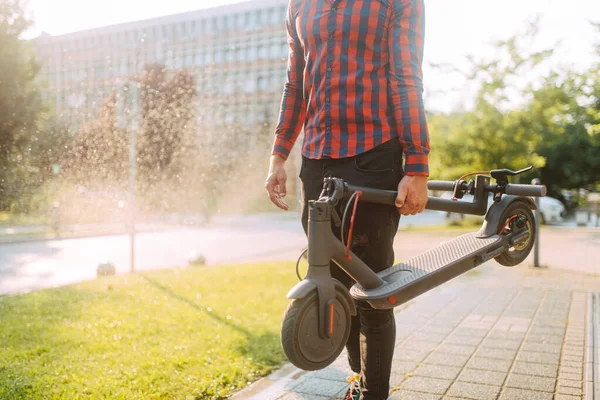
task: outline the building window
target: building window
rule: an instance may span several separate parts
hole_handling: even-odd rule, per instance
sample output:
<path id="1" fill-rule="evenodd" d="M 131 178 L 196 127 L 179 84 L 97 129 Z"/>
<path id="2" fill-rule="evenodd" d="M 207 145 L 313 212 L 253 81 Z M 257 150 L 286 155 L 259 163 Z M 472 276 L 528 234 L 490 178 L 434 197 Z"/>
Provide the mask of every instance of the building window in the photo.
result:
<path id="1" fill-rule="evenodd" d="M 251 61 L 255 59 L 255 48 L 249 44 L 248 44 L 246 48 L 246 56 L 245 56 L 247 61 Z"/>
<path id="2" fill-rule="evenodd" d="M 262 76 L 258 76 L 257 81 L 257 87 L 258 91 L 265 91 L 267 88 L 267 81 L 264 76 L 260 75 Z"/>
<path id="3" fill-rule="evenodd" d="M 268 49 L 266 46 L 260 45 L 258 47 L 258 59 L 266 59 L 268 56 Z"/>
<path id="4" fill-rule="evenodd" d="M 226 15 L 222 17 L 222 25 L 223 31 L 225 31 L 229 30 L 229 19 L 228 15 Z"/>
<path id="5" fill-rule="evenodd" d="M 256 26 L 260 26 L 264 25 L 263 16 L 264 12 L 263 14 L 262 10 L 257 10 L 256 13 Z"/>
<path id="6" fill-rule="evenodd" d="M 280 54 L 282 58 L 287 58 L 289 55 L 289 47 L 288 43 L 284 43 L 286 42 L 280 44 Z"/>
<path id="7" fill-rule="evenodd" d="M 270 53 L 269 55 L 271 59 L 276 59 L 280 57 L 280 47 L 277 43 L 273 43 L 270 47 Z"/>
<path id="8" fill-rule="evenodd" d="M 275 9 L 273 8 L 269 8 L 268 11 L 268 20 L 269 24 L 274 24 L 278 22 L 278 14 L 277 14 Z"/>

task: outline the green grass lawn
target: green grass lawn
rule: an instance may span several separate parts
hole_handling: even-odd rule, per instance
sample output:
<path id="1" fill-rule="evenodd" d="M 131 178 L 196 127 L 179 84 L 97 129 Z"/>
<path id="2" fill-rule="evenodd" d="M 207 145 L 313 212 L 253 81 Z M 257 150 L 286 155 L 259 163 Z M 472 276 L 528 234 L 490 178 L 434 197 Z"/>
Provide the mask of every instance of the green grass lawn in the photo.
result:
<path id="1" fill-rule="evenodd" d="M 284 359 L 279 340 L 279 330 L 282 316 L 288 301 L 284 295 L 297 280 L 291 263 L 272 263 L 265 264 L 165 270 L 106 278 L 77 285 L 16 296 L 0 297 L 0 399 L 222 399 L 281 365 Z"/>

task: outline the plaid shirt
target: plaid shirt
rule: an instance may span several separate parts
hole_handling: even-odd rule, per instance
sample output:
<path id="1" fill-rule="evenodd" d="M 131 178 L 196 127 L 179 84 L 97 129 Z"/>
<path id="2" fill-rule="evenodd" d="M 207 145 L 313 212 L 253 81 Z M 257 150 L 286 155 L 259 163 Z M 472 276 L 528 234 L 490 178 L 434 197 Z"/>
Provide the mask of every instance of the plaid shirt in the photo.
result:
<path id="1" fill-rule="evenodd" d="M 398 137 L 406 154 L 406 175 L 428 175 L 429 136 L 422 96 L 422 65 L 424 34 L 424 0 L 289 0 L 287 30 L 290 52 L 280 114 L 272 153 L 287 158 L 303 127 L 305 133 L 302 154 L 309 158 L 341 158 L 354 156 L 392 139 Z"/>

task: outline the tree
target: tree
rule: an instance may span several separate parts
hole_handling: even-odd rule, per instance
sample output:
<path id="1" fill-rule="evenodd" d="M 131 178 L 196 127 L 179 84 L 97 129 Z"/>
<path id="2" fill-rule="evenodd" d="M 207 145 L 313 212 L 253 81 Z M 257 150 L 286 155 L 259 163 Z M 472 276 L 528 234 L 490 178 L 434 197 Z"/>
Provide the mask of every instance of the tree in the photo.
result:
<path id="1" fill-rule="evenodd" d="M 159 64 L 153 64 L 145 67 L 143 74 L 138 80 L 141 84 L 141 97 L 142 131 L 138 143 L 138 163 L 141 178 L 149 185 L 164 178 L 164 171 L 171 165 L 176 154 L 181 148 L 184 135 L 186 130 L 191 128 L 196 96 L 194 75 L 182 70 L 176 71 L 171 79 L 168 78 L 165 68 Z"/>
<path id="2" fill-rule="evenodd" d="M 67 172 L 70 177 L 74 178 L 76 182 L 90 184 L 104 184 L 108 183 L 121 188 L 126 187 L 127 177 L 127 133 L 116 126 L 116 93 L 114 90 L 101 106 L 98 118 L 87 122 L 80 130 L 76 136 L 70 158 L 67 167 Z"/>
<path id="3" fill-rule="evenodd" d="M 38 120 L 44 111 L 40 95 L 35 81 L 39 70 L 39 65 L 35 59 L 33 51 L 29 44 L 20 37 L 28 29 L 31 23 L 24 14 L 23 4 L 22 0 L 2 0 L 0 4 L 0 210 L 8 210 L 13 202 L 17 199 L 27 190 L 30 183 L 31 171 L 26 164 L 27 145 L 31 135 L 38 131 Z"/>

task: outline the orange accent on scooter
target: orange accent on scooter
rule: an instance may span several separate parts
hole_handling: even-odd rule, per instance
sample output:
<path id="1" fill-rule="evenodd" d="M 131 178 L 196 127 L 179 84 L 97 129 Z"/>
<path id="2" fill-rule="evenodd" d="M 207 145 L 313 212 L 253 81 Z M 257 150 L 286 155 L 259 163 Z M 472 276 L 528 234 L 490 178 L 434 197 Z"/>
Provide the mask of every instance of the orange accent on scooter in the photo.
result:
<path id="1" fill-rule="evenodd" d="M 333 302 L 330 306 L 330 316 L 329 327 L 329 331 L 330 335 L 332 335 L 334 331 L 334 309 L 335 305 Z"/>
<path id="2" fill-rule="evenodd" d="M 392 296 L 390 296 L 389 298 L 388 296 L 388 301 L 393 305 L 395 305 L 397 302 L 396 298 Z"/>

